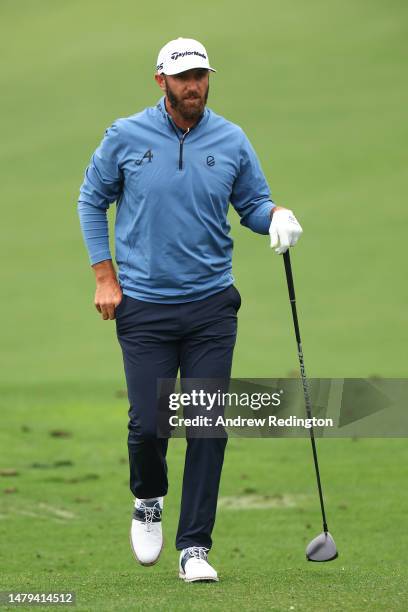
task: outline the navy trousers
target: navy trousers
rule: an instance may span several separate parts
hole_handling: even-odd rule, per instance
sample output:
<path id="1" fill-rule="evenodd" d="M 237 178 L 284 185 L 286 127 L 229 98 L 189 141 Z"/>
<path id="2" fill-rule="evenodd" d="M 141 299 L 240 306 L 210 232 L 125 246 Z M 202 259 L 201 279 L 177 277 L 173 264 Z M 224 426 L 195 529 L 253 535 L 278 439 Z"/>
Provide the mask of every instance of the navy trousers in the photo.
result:
<path id="1" fill-rule="evenodd" d="M 116 326 L 118 339 L 122 349 L 129 401 L 128 447 L 131 491 L 137 498 L 150 498 L 166 495 L 168 488 L 166 456 L 168 439 L 157 437 L 158 411 L 157 383 L 159 379 L 176 379 L 179 370 L 181 378 L 213 378 L 229 380 L 237 329 L 237 315 L 241 302 L 239 291 L 233 285 L 202 300 L 177 304 L 160 304 L 141 301 L 125 295 L 116 310 Z M 218 493 L 227 437 L 205 438 L 187 437 L 180 515 L 175 547 L 179 550 L 191 546 L 203 546 L 211 549 L 211 535 L 215 520 Z"/>

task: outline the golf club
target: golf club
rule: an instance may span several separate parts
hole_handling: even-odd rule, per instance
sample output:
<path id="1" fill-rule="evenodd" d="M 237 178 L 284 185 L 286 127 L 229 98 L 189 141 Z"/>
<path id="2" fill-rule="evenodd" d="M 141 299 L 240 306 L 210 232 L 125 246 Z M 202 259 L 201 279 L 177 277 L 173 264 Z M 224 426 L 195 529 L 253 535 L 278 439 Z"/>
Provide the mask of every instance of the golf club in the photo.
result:
<path id="1" fill-rule="evenodd" d="M 309 428 L 315 469 L 320 502 L 323 524 L 323 532 L 311 541 L 306 548 L 306 557 L 309 561 L 322 562 L 333 560 L 338 557 L 337 549 L 334 541 L 328 530 L 318 463 L 317 453 L 313 427 Z M 291 306 L 297 344 L 301 376 L 305 402 L 307 416 L 310 420 L 312 416 L 311 401 L 306 373 L 297 314 L 295 294 L 289 249 L 283 255 L 289 295 Z"/>

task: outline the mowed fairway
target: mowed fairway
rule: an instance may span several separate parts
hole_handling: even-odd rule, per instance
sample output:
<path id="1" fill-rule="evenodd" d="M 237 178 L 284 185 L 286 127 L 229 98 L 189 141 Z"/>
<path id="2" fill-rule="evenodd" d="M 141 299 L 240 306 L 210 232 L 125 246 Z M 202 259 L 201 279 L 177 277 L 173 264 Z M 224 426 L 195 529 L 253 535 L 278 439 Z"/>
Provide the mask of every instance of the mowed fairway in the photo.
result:
<path id="1" fill-rule="evenodd" d="M 407 4 L 399 1 L 311 2 L 208 2 L 203 5 L 93 1 L 41 2 L 3 0 L 0 7 L 0 108 L 2 120 L 0 179 L 2 190 L 2 283 L 3 289 L 0 378 L 0 591 L 77 591 L 77 609 L 94 610 L 406 610 L 408 606 L 407 468 L 408 446 L 405 439 L 318 441 L 330 527 L 341 557 L 331 564 L 308 564 L 304 558 L 304 545 L 322 529 L 308 440 L 229 440 L 211 558 L 220 574 L 219 585 L 183 585 L 177 577 L 177 554 L 174 548 L 185 442 L 173 440 L 169 452 L 170 489 L 165 508 L 165 548 L 159 565 L 145 569 L 135 564 L 127 541 L 131 510 L 126 453 L 127 413 L 121 358 L 113 324 L 100 321 L 92 305 L 93 279 L 81 238 L 75 205 L 85 166 L 107 127 L 115 118 L 132 114 L 157 101 L 160 93 L 152 78 L 158 48 L 179 35 L 201 38 L 218 73 L 211 77 L 209 106 L 243 127 L 259 155 L 276 201 L 293 209 L 306 231 L 292 257 L 307 372 L 314 377 L 406 376 L 407 285 L 406 281 L 407 105 L 406 56 Z M 268 240 L 241 227 L 233 209 L 230 218 L 235 241 L 234 274 L 243 299 L 233 375 L 247 377 L 286 377 L 298 369 L 282 260 L 268 249 Z"/>
<path id="2" fill-rule="evenodd" d="M 222 483 L 212 559 L 220 574 L 219 584 L 184 584 L 178 579 L 177 558 L 174 543 L 179 504 L 184 440 L 172 440 L 169 456 L 170 490 L 166 500 L 165 531 L 166 546 L 158 566 L 143 568 L 134 562 L 128 542 L 131 507 L 128 491 L 124 427 L 125 402 L 106 388 L 92 400 L 92 389 L 76 398 L 68 389 L 52 389 L 59 399 L 51 402 L 40 391 L 32 389 L 32 400 L 21 398 L 8 413 L 6 430 L 2 432 L 2 465 L 16 470 L 19 474 L 1 477 L 2 496 L 0 509 L 2 590 L 76 590 L 78 610 L 235 610 L 311 610 L 405 610 L 408 600 L 407 584 L 406 473 L 408 450 L 405 440 L 321 440 L 319 446 L 331 528 L 340 551 L 339 559 L 329 564 L 306 563 L 304 556 L 305 545 L 321 528 L 308 440 L 230 440 Z"/>

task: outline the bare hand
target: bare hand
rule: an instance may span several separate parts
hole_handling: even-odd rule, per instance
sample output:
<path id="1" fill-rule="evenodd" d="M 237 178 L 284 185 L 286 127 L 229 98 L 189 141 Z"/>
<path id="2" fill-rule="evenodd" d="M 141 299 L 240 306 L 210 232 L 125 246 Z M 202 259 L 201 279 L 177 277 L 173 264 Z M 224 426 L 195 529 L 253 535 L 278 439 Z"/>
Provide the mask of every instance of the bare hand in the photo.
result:
<path id="1" fill-rule="evenodd" d="M 122 292 L 116 277 L 116 273 L 111 260 L 106 260 L 93 265 L 96 279 L 96 289 L 94 303 L 96 308 L 104 320 L 111 320 L 115 319 L 115 309 L 120 303 L 122 299 Z"/>
<path id="2" fill-rule="evenodd" d="M 109 281 L 105 281 L 97 284 L 94 303 L 96 308 L 104 320 L 111 320 L 115 319 L 115 309 L 120 303 L 122 299 L 122 292 L 117 280 L 111 280 Z"/>

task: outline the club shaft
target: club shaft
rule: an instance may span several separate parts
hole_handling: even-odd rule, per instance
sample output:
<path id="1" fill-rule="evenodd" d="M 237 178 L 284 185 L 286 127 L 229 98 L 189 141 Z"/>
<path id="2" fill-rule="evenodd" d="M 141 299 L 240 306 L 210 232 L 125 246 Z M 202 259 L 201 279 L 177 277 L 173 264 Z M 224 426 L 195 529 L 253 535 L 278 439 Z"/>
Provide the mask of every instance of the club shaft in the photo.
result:
<path id="1" fill-rule="evenodd" d="M 290 302 L 298 350 L 298 354 L 306 411 L 307 416 L 310 420 L 312 416 L 311 398 L 305 370 L 304 359 L 301 341 L 300 332 L 297 314 L 295 294 L 292 270 L 290 260 L 289 249 L 283 254 L 287 282 Z M 323 528 L 324 532 L 328 532 L 320 475 L 313 427 L 311 426 L 309 430 L 318 489 L 320 503 L 323 522 Z"/>

